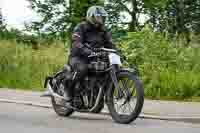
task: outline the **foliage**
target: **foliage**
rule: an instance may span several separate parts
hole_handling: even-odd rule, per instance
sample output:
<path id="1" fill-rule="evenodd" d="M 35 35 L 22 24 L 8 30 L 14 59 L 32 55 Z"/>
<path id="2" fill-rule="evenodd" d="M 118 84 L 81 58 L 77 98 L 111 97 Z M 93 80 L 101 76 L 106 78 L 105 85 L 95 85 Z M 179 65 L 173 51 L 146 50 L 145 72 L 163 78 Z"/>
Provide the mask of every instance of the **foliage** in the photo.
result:
<path id="1" fill-rule="evenodd" d="M 108 21 L 110 25 L 111 25 L 114 27 L 119 27 L 128 26 L 128 30 L 134 32 L 132 31 L 137 31 L 141 29 L 141 25 L 139 21 L 141 13 L 142 14 L 147 14 L 147 12 L 145 12 L 145 10 L 153 8 L 161 8 L 166 6 L 166 0 L 119 0 L 108 0 L 105 4 L 105 6 L 107 10 L 109 13 Z M 125 20 L 126 17 L 128 16 L 130 20 L 129 21 Z M 151 12 L 153 10 L 147 10 Z"/>
<path id="2" fill-rule="evenodd" d="M 37 50 L 32 49 L 31 47 L 27 45 L 19 44 L 17 42 L 13 41 L 0 41 L 0 49 L 4 49 L 0 51 L 0 88 L 19 88 L 24 89 L 41 90 L 42 87 L 43 89 L 43 85 L 45 77 L 52 73 L 57 71 L 62 68 L 67 59 L 64 46 L 60 44 L 54 44 L 48 47 L 44 47 L 42 46 Z"/>
<path id="3" fill-rule="evenodd" d="M 45 32 L 52 35 L 58 36 L 63 39 L 69 37 L 70 34 L 75 25 L 83 19 L 86 15 L 87 8 L 93 5 L 104 5 L 109 14 L 107 22 L 107 26 L 115 30 L 117 29 L 121 29 L 132 32 L 135 31 L 140 31 L 144 25 L 140 23 L 141 17 L 141 15 L 147 16 L 145 17 L 146 24 L 150 24 L 154 30 L 163 33 L 168 37 L 172 38 L 176 37 L 176 38 L 185 40 L 180 42 L 187 46 L 191 43 L 191 33 L 199 34 L 200 24 L 200 0 L 119 0 L 91 0 L 80 0 L 76 1 L 72 0 L 28 0 L 30 3 L 30 7 L 41 16 L 41 21 L 34 22 L 26 28 L 31 31 L 35 31 L 35 33 L 39 35 Z M 128 16 L 129 20 L 125 20 Z"/>
<path id="4" fill-rule="evenodd" d="M 145 93 L 146 97 L 154 98 L 159 99 L 165 98 L 180 99 L 189 99 L 193 97 L 200 97 L 200 64 L 199 60 L 200 56 L 200 48 L 195 46 L 196 47 L 191 47 L 185 48 L 177 46 L 175 41 L 171 41 L 164 37 L 162 34 L 153 32 L 147 25 L 141 32 L 130 32 L 127 37 L 123 37 L 119 44 L 117 45 L 123 55 L 126 59 L 124 61 L 124 66 L 128 66 L 132 68 L 136 65 L 139 69 L 141 78 L 144 84 Z M 47 46 L 41 46 L 36 50 L 32 49 L 30 46 L 8 41 L 0 41 L 0 48 L 4 50 L 0 54 L 0 87 L 19 88 L 25 89 L 29 88 L 41 90 L 45 77 L 46 76 L 62 68 L 66 61 L 67 56 L 66 55 L 64 46 L 59 43 L 53 45 Z"/>
<path id="5" fill-rule="evenodd" d="M 100 5 L 102 3 L 101 0 L 53 0 L 44 0 L 46 1 L 40 0 L 27 0 L 29 1 L 31 5 L 30 7 L 35 11 L 42 17 L 41 21 L 34 22 L 33 21 L 31 26 L 29 26 L 29 29 L 36 32 L 37 33 L 45 32 L 53 34 L 59 35 L 63 38 L 66 38 L 68 34 L 67 33 L 73 29 L 77 23 L 81 21 L 86 15 L 87 9 L 92 5 L 96 4 Z"/>
<path id="6" fill-rule="evenodd" d="M 185 41 L 182 41 L 183 45 L 189 45 L 191 41 L 191 37 L 190 37 L 192 33 L 199 34 L 200 20 L 200 1 L 198 0 L 167 0 L 165 4 L 165 6 L 157 7 L 151 6 L 147 8 L 146 7 L 145 13 L 149 15 L 150 18 L 147 23 L 151 24 L 154 29 L 154 30 L 168 34 L 171 37 L 176 37 L 182 39 L 184 38 Z"/>
<path id="7" fill-rule="evenodd" d="M 110 0 L 105 1 L 103 0 L 29 0 L 31 8 L 41 16 L 41 21 L 34 22 L 30 25 L 26 25 L 27 31 L 34 31 L 35 35 L 30 35 L 26 34 L 22 31 L 13 28 L 8 31 L 3 17 L 0 11 L 0 72 L 0 87 L 19 88 L 37 88 L 41 89 L 45 76 L 50 74 L 61 68 L 66 61 L 64 41 L 68 48 L 70 39 L 68 38 L 74 26 L 84 17 L 89 6 L 96 4 L 105 6 L 109 13 L 109 17 L 107 21 L 107 25 L 112 28 L 113 38 L 115 42 L 119 44 L 118 46 L 121 51 L 125 66 L 134 67 L 135 65 L 139 68 L 145 90 L 145 96 L 153 98 L 170 98 L 183 99 L 200 96 L 200 64 L 199 60 L 200 56 L 200 36 L 199 32 L 200 26 L 200 0 Z M 139 24 L 139 16 L 142 14 L 148 16 L 147 26 Z M 123 13 L 130 15 L 131 21 L 123 21 Z"/>
<path id="8" fill-rule="evenodd" d="M 199 60 L 200 54 L 200 48 L 191 47 L 185 48 L 176 47 L 175 43 L 168 40 L 159 33 L 155 33 L 147 27 L 140 32 L 135 32 L 129 33 L 128 38 L 120 43 L 119 47 L 126 58 L 124 65 L 132 67 L 137 66 L 140 70 L 144 85 L 146 97 L 161 98 L 165 97 L 169 98 L 184 99 L 189 98 L 193 96 L 200 96 L 200 81 L 199 83 L 200 75 L 200 64 Z"/>
<path id="9" fill-rule="evenodd" d="M 6 26 L 5 21 L 2 14 L 1 9 L 0 7 L 0 37 L 3 31 L 4 32 L 6 30 Z"/>

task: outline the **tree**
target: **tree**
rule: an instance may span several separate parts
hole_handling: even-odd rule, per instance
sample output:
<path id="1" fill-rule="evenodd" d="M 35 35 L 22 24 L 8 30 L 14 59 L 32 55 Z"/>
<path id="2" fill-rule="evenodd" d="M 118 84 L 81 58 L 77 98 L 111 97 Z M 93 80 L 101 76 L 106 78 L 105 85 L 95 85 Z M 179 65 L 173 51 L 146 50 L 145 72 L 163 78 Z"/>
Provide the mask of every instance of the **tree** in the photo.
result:
<path id="1" fill-rule="evenodd" d="M 99 0 L 27 0 L 31 3 L 30 8 L 37 12 L 41 17 L 41 21 L 33 22 L 29 29 L 31 29 L 39 34 L 42 32 L 44 32 L 52 34 L 61 36 L 61 38 L 66 38 L 66 33 L 70 33 L 76 24 L 79 22 L 86 16 L 86 12 L 88 8 L 92 5 L 101 5 L 103 2 Z"/>
<path id="2" fill-rule="evenodd" d="M 137 31 L 139 28 L 140 30 L 140 25 L 139 21 L 141 13 L 142 14 L 146 14 L 148 13 L 144 11 L 147 9 L 151 9 L 157 7 L 161 7 L 165 5 L 166 4 L 166 0 L 107 0 L 107 2 L 105 4 L 109 13 L 109 22 L 113 25 L 114 23 L 116 27 L 117 24 L 117 26 L 122 25 L 123 28 L 126 25 L 128 25 L 128 30 L 131 31 Z M 126 18 L 122 16 L 126 16 L 128 15 L 130 19 L 130 21 L 125 21 L 125 23 L 123 19 Z M 148 10 L 151 11 L 153 10 Z"/>
<path id="3" fill-rule="evenodd" d="M 198 0 L 175 0 L 177 1 L 172 0 L 168 0 L 165 7 L 163 8 L 156 8 L 154 7 L 150 9 L 148 13 L 150 17 L 151 23 L 153 23 L 154 27 L 154 28 L 158 28 L 157 26 L 165 25 L 163 26 L 162 26 L 161 30 L 166 30 L 166 27 L 168 31 L 175 34 L 176 32 L 178 33 L 182 33 L 188 31 L 196 31 L 199 29 L 197 28 L 200 23 L 200 18 L 199 20 L 200 14 L 200 1 Z M 155 24 L 157 21 L 158 25 L 156 26 Z"/>
<path id="4" fill-rule="evenodd" d="M 165 4 L 165 6 L 151 6 L 148 8 L 146 8 L 146 14 L 148 14 L 150 18 L 148 22 L 154 29 L 154 30 L 166 33 L 172 37 L 182 38 L 180 39 L 183 40 L 183 37 L 186 41 L 187 46 L 188 45 L 190 41 L 190 36 L 191 32 L 198 33 L 199 33 L 200 21 L 200 1 L 198 0 L 167 0 Z"/>
<path id="5" fill-rule="evenodd" d="M 137 28 L 139 23 L 138 22 L 138 15 L 141 11 L 142 10 L 141 5 L 142 7 L 142 1 L 140 0 L 108 0 L 105 4 L 106 8 L 109 13 L 109 20 L 110 24 L 114 25 L 114 26 L 118 25 L 116 26 L 123 25 L 121 26 L 128 25 L 129 32 L 130 31 L 136 31 L 136 27 Z M 130 15 L 131 21 L 127 22 L 128 21 L 124 22 L 123 20 L 128 13 L 129 17 Z"/>
<path id="6" fill-rule="evenodd" d="M 6 29 L 6 25 L 4 21 L 5 21 L 2 14 L 1 7 L 0 10 L 0 32 L 5 30 Z"/>
<path id="7" fill-rule="evenodd" d="M 162 32 L 162 31 L 166 25 L 164 25 L 165 23 L 165 21 L 163 21 L 165 17 L 166 9 L 167 4 L 168 0 L 146 0 L 144 4 L 144 14 L 146 14 L 149 18 L 147 22 L 145 23 L 151 25 L 154 30 L 157 31 Z"/>
<path id="8" fill-rule="evenodd" d="M 0 10 L 0 38 L 4 38 L 5 40 L 5 35 L 7 32 L 5 21 L 2 14 L 1 7 Z"/>
<path id="9" fill-rule="evenodd" d="M 1 7 L 0 10 L 0 26 L 4 25 L 3 24 L 3 18 L 1 10 Z"/>

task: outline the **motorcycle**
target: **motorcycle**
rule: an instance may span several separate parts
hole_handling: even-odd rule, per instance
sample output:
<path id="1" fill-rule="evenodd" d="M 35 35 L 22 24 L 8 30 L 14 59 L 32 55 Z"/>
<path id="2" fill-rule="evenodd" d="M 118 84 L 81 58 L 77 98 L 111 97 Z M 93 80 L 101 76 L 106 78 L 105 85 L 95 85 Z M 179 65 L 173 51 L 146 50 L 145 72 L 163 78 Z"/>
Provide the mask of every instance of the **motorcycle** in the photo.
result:
<path id="1" fill-rule="evenodd" d="M 70 65 L 65 65 L 63 69 L 55 74 L 46 78 L 44 86 L 48 91 L 48 94 L 42 96 L 47 96 L 51 97 L 51 102 L 54 110 L 59 116 L 63 116 L 67 117 L 71 115 L 76 111 L 79 112 L 100 113 L 104 108 L 105 103 L 111 116 L 115 122 L 123 124 L 127 124 L 137 119 L 143 107 L 144 97 L 144 92 L 143 87 L 136 70 L 132 69 L 123 68 L 121 62 L 120 57 L 114 49 L 103 48 L 99 48 L 94 50 L 95 52 L 88 56 L 90 62 L 88 65 L 89 70 L 87 75 L 82 82 L 76 82 L 72 89 L 73 91 L 73 99 L 70 105 L 66 103 L 65 97 L 66 93 L 64 90 L 74 79 L 77 73 Z M 63 82 L 65 80 L 67 80 L 67 84 Z"/>

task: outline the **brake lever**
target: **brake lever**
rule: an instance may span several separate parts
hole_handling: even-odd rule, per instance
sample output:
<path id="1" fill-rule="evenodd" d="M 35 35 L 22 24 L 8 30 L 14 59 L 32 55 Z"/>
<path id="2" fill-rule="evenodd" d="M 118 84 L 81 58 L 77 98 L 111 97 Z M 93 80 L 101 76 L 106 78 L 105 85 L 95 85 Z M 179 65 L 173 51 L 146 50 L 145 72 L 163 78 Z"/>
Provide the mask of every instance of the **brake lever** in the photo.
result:
<path id="1" fill-rule="evenodd" d="M 90 57 L 96 56 L 98 55 L 94 52 L 93 52 L 87 57 L 91 58 Z"/>

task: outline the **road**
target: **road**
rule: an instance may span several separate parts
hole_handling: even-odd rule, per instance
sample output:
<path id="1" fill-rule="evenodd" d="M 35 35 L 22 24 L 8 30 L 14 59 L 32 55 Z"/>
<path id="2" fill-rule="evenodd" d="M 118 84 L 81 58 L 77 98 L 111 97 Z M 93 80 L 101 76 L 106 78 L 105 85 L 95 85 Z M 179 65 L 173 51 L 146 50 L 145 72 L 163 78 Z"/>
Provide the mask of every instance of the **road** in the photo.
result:
<path id="1" fill-rule="evenodd" d="M 49 133 L 107 133 L 120 133 L 124 132 L 129 133 L 137 132 L 148 133 L 168 133 L 172 132 L 181 133 L 200 133 L 200 125 L 196 124 L 177 122 L 173 122 L 156 120 L 138 119 L 134 122 L 128 125 L 117 124 L 113 122 L 110 116 L 104 115 L 85 114 L 81 113 L 74 113 L 71 117 L 67 118 L 57 116 L 52 109 L 34 107 L 16 104 L 8 103 L 0 103 L 0 132 L 3 133 Z"/>

